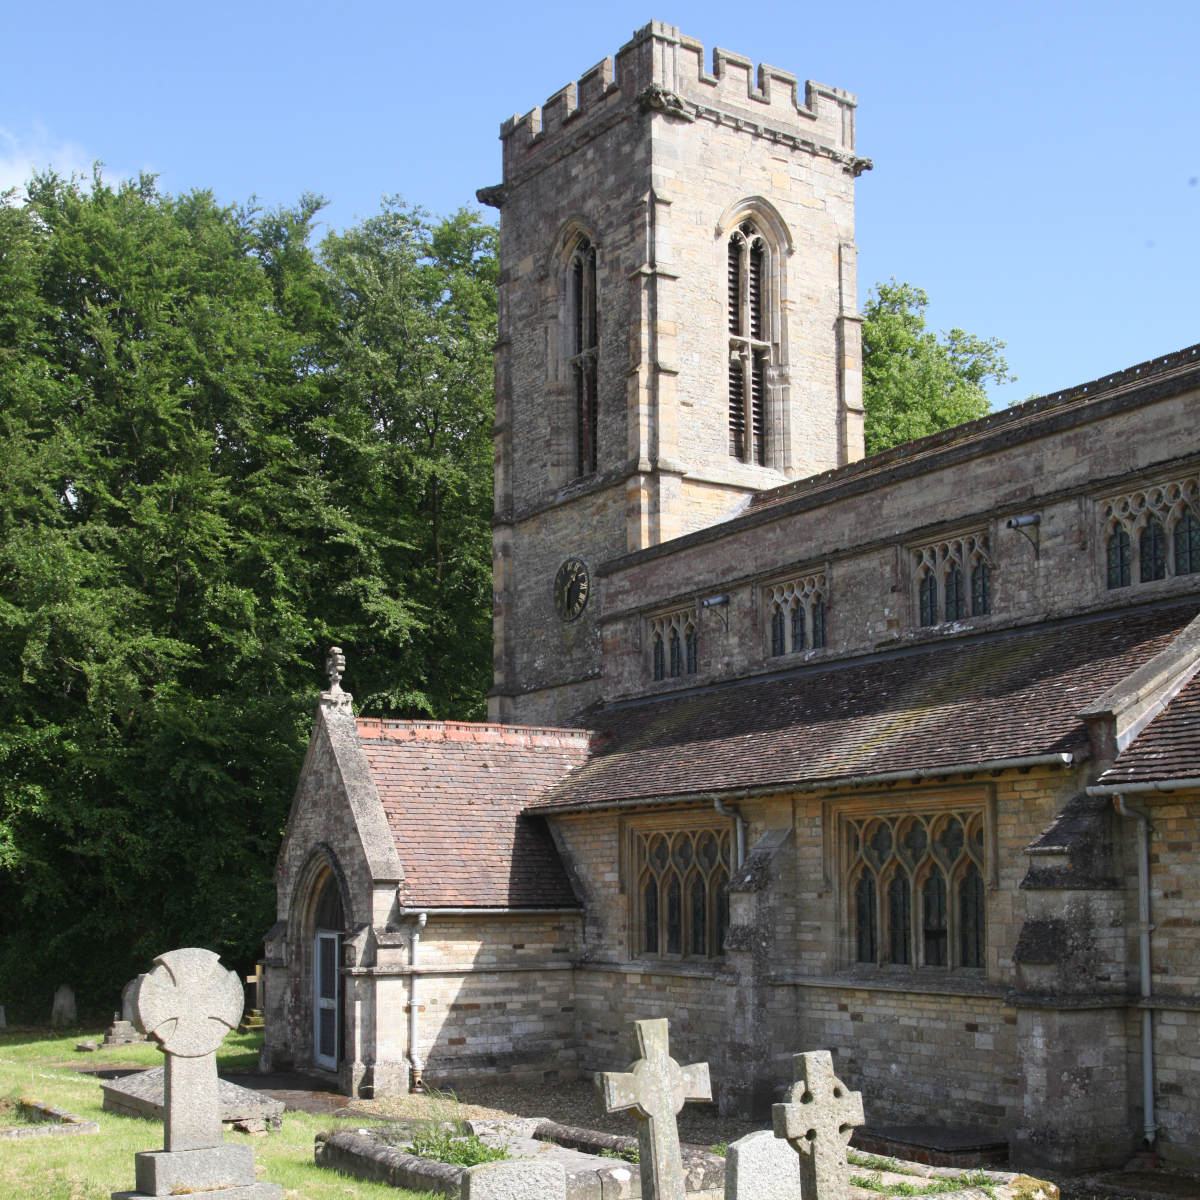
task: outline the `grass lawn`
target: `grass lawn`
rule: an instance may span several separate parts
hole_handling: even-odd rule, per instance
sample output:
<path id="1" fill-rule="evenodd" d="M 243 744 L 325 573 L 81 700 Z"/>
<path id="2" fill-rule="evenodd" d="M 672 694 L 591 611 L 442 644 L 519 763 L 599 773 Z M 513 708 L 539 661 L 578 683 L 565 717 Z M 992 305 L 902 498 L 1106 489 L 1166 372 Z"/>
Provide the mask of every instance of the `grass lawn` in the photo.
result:
<path id="1" fill-rule="evenodd" d="M 69 1033 L 20 1028 L 0 1030 L 0 1098 L 41 1101 L 100 1124 L 100 1133 L 0 1142 L 0 1196 L 32 1200 L 108 1200 L 112 1192 L 134 1187 L 134 1153 L 162 1148 L 162 1126 L 157 1122 L 103 1112 L 99 1078 L 78 1073 L 79 1067 L 160 1066 L 164 1056 L 148 1043 L 92 1053 L 75 1052 L 75 1043 L 87 1037 L 100 1042 L 104 1032 L 84 1028 Z M 313 1143 L 316 1132 L 332 1128 L 361 1127 L 363 1121 L 286 1112 L 281 1130 L 261 1137 L 227 1132 L 225 1140 L 253 1145 L 259 1178 L 279 1183 L 289 1200 L 342 1200 L 349 1196 L 370 1200 L 435 1200 L 431 1193 L 419 1193 L 356 1180 L 313 1165 Z M 256 1067 L 261 1034 L 230 1034 L 217 1057 L 221 1070 L 244 1070 Z"/>

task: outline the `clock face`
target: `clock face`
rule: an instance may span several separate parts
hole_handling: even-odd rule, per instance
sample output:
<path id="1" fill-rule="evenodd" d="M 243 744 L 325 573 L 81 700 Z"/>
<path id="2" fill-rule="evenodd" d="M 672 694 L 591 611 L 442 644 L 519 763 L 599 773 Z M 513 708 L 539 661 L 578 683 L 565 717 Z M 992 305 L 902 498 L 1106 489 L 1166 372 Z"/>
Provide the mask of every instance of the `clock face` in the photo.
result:
<path id="1" fill-rule="evenodd" d="M 587 603 L 590 587 L 590 579 L 587 564 L 578 558 L 569 558 L 562 564 L 557 573 L 554 585 L 554 599 L 557 612 L 562 621 L 573 621 L 581 615 Z"/>

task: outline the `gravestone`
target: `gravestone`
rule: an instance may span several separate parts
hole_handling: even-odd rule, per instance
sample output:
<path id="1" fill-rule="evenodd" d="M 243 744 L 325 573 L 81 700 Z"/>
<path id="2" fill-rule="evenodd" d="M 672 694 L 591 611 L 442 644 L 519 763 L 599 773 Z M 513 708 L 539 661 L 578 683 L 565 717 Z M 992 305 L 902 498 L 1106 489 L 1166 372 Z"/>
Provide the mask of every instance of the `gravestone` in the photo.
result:
<path id="1" fill-rule="evenodd" d="M 103 1110 L 162 1121 L 164 1117 L 165 1067 L 156 1067 L 101 1082 Z M 280 1129 L 285 1106 L 283 1102 L 220 1078 L 218 1082 L 218 1104 L 223 1129 L 254 1133 L 263 1133 Z"/>
<path id="2" fill-rule="evenodd" d="M 802 1200 L 800 1168 L 796 1153 L 787 1142 L 779 1139 L 770 1130 L 758 1130 L 728 1144 L 726 1157 L 725 1200 Z"/>
<path id="3" fill-rule="evenodd" d="M 775 1137 L 786 1140 L 799 1155 L 801 1190 L 805 1200 L 850 1200 L 851 1189 L 846 1151 L 854 1128 L 865 1122 L 861 1093 L 851 1091 L 835 1076 L 830 1051 L 815 1051 L 793 1055 L 794 1082 L 787 1092 L 785 1102 L 772 1106 Z"/>
<path id="4" fill-rule="evenodd" d="M 168 952 L 155 959 L 155 968 L 140 978 L 134 999 L 137 1025 L 158 1042 L 165 1056 L 165 1086 L 164 1149 L 135 1154 L 136 1191 L 113 1193 L 113 1200 L 142 1200 L 146 1198 L 202 1192 L 216 1200 L 279 1200 L 283 1190 L 277 1185 L 255 1181 L 253 1150 L 248 1146 L 223 1143 L 215 1053 L 226 1034 L 237 1026 L 243 1007 L 242 987 L 236 973 L 223 969 L 216 954 L 197 947 Z"/>
<path id="5" fill-rule="evenodd" d="M 131 1024 L 136 1028 L 135 998 L 138 986 L 144 975 L 139 974 L 127 983 L 122 990 L 120 1019 Z"/>
<path id="6" fill-rule="evenodd" d="M 71 987 L 66 984 L 61 984 L 55 992 L 52 1004 L 51 1022 L 52 1026 L 66 1026 L 76 1024 L 77 1020 L 76 1003 L 74 993 Z"/>
<path id="7" fill-rule="evenodd" d="M 477 1165 L 467 1170 L 462 1182 L 461 1200 L 566 1200 L 566 1175 L 562 1163 L 532 1159 L 514 1159 Z"/>
<path id="8" fill-rule="evenodd" d="M 606 1072 L 596 1076 L 605 1112 L 631 1110 L 640 1123 L 638 1134 L 642 1200 L 685 1200 L 683 1169 L 676 1119 L 676 1115 L 687 1100 L 711 1100 L 711 1089 L 707 1062 L 682 1067 L 670 1057 L 668 1050 L 669 1029 L 667 1019 L 639 1020 L 631 1023 L 633 1049 L 640 1057 L 626 1073 Z"/>
<path id="9" fill-rule="evenodd" d="M 0 1029 L 6 1028 L 6 1020 L 4 1007 L 0 1004 Z"/>

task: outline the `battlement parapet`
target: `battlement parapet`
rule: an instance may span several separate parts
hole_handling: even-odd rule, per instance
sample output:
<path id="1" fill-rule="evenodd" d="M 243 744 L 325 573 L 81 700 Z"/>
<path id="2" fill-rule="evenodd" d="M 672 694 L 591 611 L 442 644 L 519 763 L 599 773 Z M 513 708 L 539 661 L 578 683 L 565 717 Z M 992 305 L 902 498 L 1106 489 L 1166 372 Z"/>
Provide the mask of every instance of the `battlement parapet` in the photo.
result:
<path id="1" fill-rule="evenodd" d="M 654 21 L 636 31 L 630 41 L 529 112 L 509 118 L 501 126 L 506 182 L 522 166 L 545 153 L 584 126 L 591 128 L 622 118 L 632 107 L 650 108 L 683 120 L 707 119 L 752 133 L 764 134 L 855 163 L 854 138 L 855 97 L 845 90 L 807 81 L 802 96 L 796 75 L 720 48 L 713 49 L 711 71 L 707 70 L 703 43 L 681 34 L 678 27 Z"/>

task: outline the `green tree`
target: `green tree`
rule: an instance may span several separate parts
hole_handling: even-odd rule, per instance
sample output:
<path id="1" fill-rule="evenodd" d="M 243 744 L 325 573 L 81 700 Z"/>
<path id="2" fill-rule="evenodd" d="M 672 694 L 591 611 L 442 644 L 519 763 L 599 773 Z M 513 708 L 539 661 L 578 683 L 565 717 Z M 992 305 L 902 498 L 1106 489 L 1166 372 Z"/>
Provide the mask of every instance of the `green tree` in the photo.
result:
<path id="1" fill-rule="evenodd" d="M 984 384 L 990 378 L 1000 383 L 1013 380 L 1002 353 L 1005 343 L 995 338 L 982 339 L 955 328 L 940 337 L 926 329 L 925 313 L 930 300 L 922 289 L 894 280 L 874 285 L 863 310 L 863 377 L 866 452 L 872 453 L 985 415 L 990 408 Z"/>
<path id="2" fill-rule="evenodd" d="M 7 685 L 0 693 L 0 996 L 45 1012 L 52 986 L 66 979 L 106 1008 L 122 981 L 170 946 L 199 942 L 248 965 L 274 912 L 271 870 L 308 731 L 325 648 L 336 640 L 352 654 L 348 683 L 373 715 L 467 716 L 478 712 L 486 682 L 489 597 L 486 480 L 467 483 L 489 441 L 490 371 L 481 372 L 478 348 L 494 340 L 494 307 L 475 293 L 495 270 L 490 232 L 463 215 L 436 225 L 392 205 L 378 221 L 411 222 L 414 253 L 401 263 L 370 243 L 354 256 L 331 244 L 326 267 L 309 247 L 317 198 L 272 213 L 218 205 L 208 193 L 162 196 L 149 178 L 112 187 L 97 174 L 88 187 L 49 174 L 32 180 L 26 205 L 0 205 L 0 663 Z M 425 412 L 455 397 L 463 414 L 441 442 L 413 429 L 420 412 L 407 376 L 422 378 Z M 406 337 L 446 343 L 402 353 Z M 356 292 L 346 286 L 351 260 L 363 274 Z M 451 315 L 460 295 L 468 301 L 456 327 Z"/>

